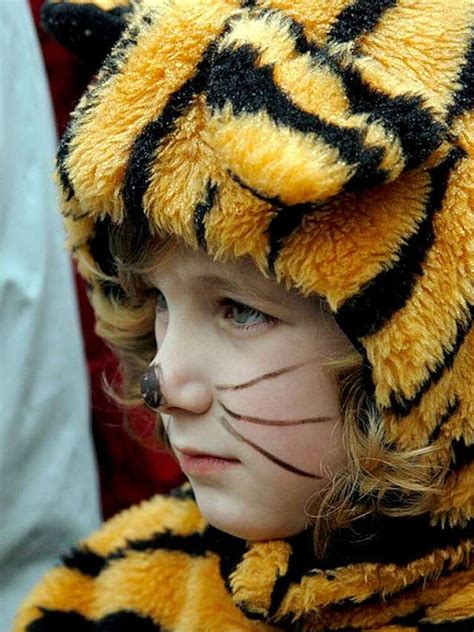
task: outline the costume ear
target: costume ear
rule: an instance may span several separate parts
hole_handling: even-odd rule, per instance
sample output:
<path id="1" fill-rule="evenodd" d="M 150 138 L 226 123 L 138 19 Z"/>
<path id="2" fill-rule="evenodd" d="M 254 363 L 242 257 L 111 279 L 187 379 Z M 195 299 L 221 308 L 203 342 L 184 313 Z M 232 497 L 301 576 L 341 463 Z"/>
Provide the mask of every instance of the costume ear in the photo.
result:
<path id="1" fill-rule="evenodd" d="M 131 3 L 127 0 L 96 0 L 92 2 L 86 2 L 79 0 L 64 1 L 60 0 L 49 0 L 42 6 L 41 21 L 44 29 L 52 35 L 59 43 L 82 59 L 85 63 L 95 69 L 99 66 L 119 38 L 126 25 L 128 18 L 131 14 Z"/>

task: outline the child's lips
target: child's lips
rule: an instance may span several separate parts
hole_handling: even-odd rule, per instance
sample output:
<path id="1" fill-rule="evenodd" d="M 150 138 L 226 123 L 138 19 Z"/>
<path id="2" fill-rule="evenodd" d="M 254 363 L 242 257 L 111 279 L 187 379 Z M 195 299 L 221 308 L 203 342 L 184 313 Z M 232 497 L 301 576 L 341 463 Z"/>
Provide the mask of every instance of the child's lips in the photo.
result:
<path id="1" fill-rule="evenodd" d="M 203 474 L 217 472 L 240 463 L 240 461 L 229 457 L 225 457 L 213 454 L 205 453 L 192 449 L 179 449 L 175 446 L 174 448 L 181 467 L 186 473 L 196 473 Z"/>

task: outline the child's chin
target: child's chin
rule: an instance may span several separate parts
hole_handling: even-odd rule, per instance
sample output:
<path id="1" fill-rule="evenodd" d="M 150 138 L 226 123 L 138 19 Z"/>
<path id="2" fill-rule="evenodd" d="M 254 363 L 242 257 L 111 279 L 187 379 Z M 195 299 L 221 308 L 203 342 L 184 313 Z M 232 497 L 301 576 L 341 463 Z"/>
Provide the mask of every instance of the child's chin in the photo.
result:
<path id="1" fill-rule="evenodd" d="M 272 516 L 265 512 L 265 508 L 260 506 L 253 507 L 248 498 L 233 497 L 217 488 L 207 487 L 203 488 L 198 485 L 193 485 L 197 503 L 202 514 L 209 524 L 222 531 L 236 537 L 251 541 L 255 541 L 285 538 L 300 532 L 304 529 L 304 524 L 282 523 L 280 516 L 276 517 L 275 523 L 272 520 Z"/>

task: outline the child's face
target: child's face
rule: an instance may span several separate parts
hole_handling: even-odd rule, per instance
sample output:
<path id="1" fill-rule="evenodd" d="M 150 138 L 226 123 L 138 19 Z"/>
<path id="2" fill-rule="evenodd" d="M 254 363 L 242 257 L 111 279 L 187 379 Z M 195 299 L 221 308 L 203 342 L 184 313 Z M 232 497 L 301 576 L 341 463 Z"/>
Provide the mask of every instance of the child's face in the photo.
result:
<path id="1" fill-rule="evenodd" d="M 288 537 L 305 529 L 304 503 L 313 493 L 320 489 L 344 462 L 337 390 L 334 380 L 323 367 L 327 360 L 352 348 L 320 304 L 288 291 L 263 275 L 249 262 L 216 263 L 203 253 L 178 246 L 171 256 L 164 258 L 152 275 L 152 282 L 159 289 L 155 330 L 158 350 L 154 360 L 164 397 L 160 409 L 172 448 L 192 484 L 200 510 L 212 525 L 231 534 L 252 540 Z M 186 457 L 180 450 L 223 457 L 228 461 Z"/>

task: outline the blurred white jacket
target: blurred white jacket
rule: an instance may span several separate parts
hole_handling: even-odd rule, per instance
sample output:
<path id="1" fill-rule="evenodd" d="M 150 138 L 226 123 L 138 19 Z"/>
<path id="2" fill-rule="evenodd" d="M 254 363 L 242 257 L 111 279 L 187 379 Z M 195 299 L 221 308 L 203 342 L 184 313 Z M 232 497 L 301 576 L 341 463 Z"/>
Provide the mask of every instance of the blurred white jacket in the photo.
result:
<path id="1" fill-rule="evenodd" d="M 90 432 L 88 385 L 70 260 L 64 249 L 64 236 L 52 177 L 56 140 L 47 83 L 35 30 L 26 0 L 0 0 L 0 631 L 8 630 L 19 602 L 40 577 L 73 542 L 99 525 L 98 485 Z"/>

